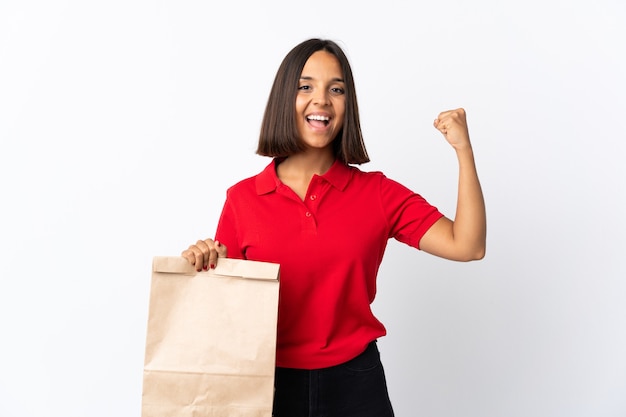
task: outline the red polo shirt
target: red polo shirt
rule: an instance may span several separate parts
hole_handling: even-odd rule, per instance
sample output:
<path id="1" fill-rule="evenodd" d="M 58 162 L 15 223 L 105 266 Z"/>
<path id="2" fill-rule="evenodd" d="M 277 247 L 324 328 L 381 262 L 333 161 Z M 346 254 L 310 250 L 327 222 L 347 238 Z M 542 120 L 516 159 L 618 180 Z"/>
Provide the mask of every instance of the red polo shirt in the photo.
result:
<path id="1" fill-rule="evenodd" d="M 279 263 L 281 267 L 277 352 L 277 366 L 295 368 L 314 369 L 332 366 L 349 360 L 362 352 L 368 343 L 386 333 L 385 327 L 373 314 L 370 308 L 376 293 L 376 277 L 389 237 L 418 248 L 422 235 L 443 215 L 419 195 L 378 172 L 364 172 L 355 167 L 336 161 L 326 174 L 312 178 L 304 201 L 278 179 L 275 159 L 259 174 L 229 188 L 215 238 L 227 246 L 229 257 Z"/>

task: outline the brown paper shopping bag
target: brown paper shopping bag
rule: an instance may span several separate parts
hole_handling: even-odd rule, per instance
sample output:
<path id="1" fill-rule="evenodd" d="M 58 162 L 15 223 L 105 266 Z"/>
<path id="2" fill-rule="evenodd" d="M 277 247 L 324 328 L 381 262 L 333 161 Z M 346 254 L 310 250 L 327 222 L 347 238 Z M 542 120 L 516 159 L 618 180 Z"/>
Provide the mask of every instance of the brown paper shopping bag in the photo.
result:
<path id="1" fill-rule="evenodd" d="M 198 272 L 182 257 L 154 257 L 153 263 L 143 381 L 142 417 L 271 417 L 273 400 L 279 280 L 279 264 L 221 258 L 214 270 Z"/>

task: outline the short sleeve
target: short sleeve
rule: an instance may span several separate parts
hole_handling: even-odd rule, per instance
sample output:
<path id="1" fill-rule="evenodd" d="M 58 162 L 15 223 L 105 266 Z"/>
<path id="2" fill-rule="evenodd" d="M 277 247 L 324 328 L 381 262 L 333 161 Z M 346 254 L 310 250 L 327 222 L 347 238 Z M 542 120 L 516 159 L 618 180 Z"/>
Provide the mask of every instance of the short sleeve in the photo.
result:
<path id="1" fill-rule="evenodd" d="M 381 180 L 380 189 L 381 203 L 389 225 L 389 237 L 419 249 L 419 242 L 423 236 L 433 224 L 443 216 L 436 207 L 432 205 L 421 196 L 396 181 L 392 180 L 381 174 Z"/>
<path id="2" fill-rule="evenodd" d="M 228 251 L 228 258 L 244 259 L 244 255 L 238 237 L 237 217 L 235 213 L 232 199 L 229 191 L 222 210 L 215 235 L 215 239 L 226 246 Z"/>

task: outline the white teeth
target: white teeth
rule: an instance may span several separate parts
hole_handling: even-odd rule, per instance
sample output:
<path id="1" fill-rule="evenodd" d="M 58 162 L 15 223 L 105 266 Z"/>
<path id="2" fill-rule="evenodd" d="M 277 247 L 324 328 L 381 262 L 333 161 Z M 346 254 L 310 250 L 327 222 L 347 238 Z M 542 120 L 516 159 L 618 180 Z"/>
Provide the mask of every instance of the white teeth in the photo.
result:
<path id="1" fill-rule="evenodd" d="M 318 115 L 311 115 L 306 117 L 308 118 L 306 119 L 312 120 L 325 121 L 329 121 L 329 117 Z"/>

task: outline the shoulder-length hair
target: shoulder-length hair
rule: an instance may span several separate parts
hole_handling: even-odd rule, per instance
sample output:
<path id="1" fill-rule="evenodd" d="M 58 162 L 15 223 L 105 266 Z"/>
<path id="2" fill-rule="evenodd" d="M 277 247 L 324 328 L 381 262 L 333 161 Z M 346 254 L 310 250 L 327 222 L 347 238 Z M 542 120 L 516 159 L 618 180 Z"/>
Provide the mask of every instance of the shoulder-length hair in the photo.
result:
<path id="1" fill-rule="evenodd" d="M 361 130 L 355 86 L 352 72 L 348 59 L 338 44 L 330 40 L 316 39 L 309 39 L 294 47 L 284 58 L 277 72 L 270 93 L 262 122 L 256 154 L 273 157 L 287 157 L 302 151 L 304 147 L 297 129 L 295 105 L 300 77 L 305 64 L 311 55 L 316 52 L 322 50 L 333 54 L 338 60 L 342 70 L 346 96 L 345 105 L 345 113 L 343 126 L 333 141 L 335 156 L 347 164 L 361 164 L 369 161 Z"/>

